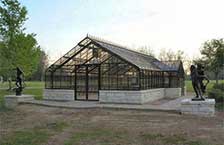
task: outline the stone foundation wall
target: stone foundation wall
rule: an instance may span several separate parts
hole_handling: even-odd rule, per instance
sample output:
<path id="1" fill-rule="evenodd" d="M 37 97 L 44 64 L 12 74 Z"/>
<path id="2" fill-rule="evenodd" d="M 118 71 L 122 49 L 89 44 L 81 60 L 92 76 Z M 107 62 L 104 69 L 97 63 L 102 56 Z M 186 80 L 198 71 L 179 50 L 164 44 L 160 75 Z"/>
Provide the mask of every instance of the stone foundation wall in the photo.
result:
<path id="1" fill-rule="evenodd" d="M 141 95 L 142 100 L 141 104 L 148 103 L 146 102 L 151 102 L 156 100 L 164 98 L 165 95 L 164 92 L 165 89 L 163 88 L 159 88 L 157 89 L 143 90 L 142 91 L 142 97 Z"/>
<path id="2" fill-rule="evenodd" d="M 150 102 L 166 97 L 171 98 L 176 97 L 180 97 L 181 95 L 181 88 L 156 88 L 158 89 L 153 89 L 136 91 L 132 91 L 112 90 L 100 90 L 99 93 L 99 101 L 102 103 L 122 103 L 139 104 L 143 104 L 149 102 Z M 43 95 L 45 100 L 49 100 L 68 101 L 74 101 L 74 90 L 56 89 L 44 89 L 44 91 Z"/>
<path id="3" fill-rule="evenodd" d="M 164 93 L 166 98 L 172 98 L 181 97 L 181 88 L 165 88 L 164 90 L 165 92 Z"/>
<path id="4" fill-rule="evenodd" d="M 99 93 L 99 99 L 100 103 L 129 103 L 140 104 L 141 102 L 141 91 L 126 91 L 110 90 L 100 90 Z"/>
<path id="5" fill-rule="evenodd" d="M 8 108 L 14 109 L 19 103 L 26 101 L 34 100 L 34 96 L 32 95 L 23 95 L 23 94 L 19 96 L 13 95 L 8 95 L 4 96 L 5 107 L 6 106 Z"/>
<path id="6" fill-rule="evenodd" d="M 99 93 L 99 101 L 102 103 L 122 103 L 139 104 L 143 104 L 149 102 L 150 102 L 166 97 L 170 98 L 179 97 L 181 96 L 181 88 L 157 88 L 159 89 L 154 89 L 135 91 L 127 91 L 109 90 L 100 90 Z"/>
<path id="7" fill-rule="evenodd" d="M 57 89 L 44 89 L 43 96 L 45 97 L 42 97 L 46 100 L 51 100 L 66 101 L 74 101 L 74 90 Z"/>
<path id="8" fill-rule="evenodd" d="M 135 91 L 128 91 L 110 90 L 100 90 L 99 93 L 99 99 L 100 103 L 120 103 L 137 104 L 143 104 L 149 102 L 150 102 L 163 98 L 171 98 L 180 97 L 181 95 L 181 88 L 157 88 L 159 89 L 154 89 Z"/>

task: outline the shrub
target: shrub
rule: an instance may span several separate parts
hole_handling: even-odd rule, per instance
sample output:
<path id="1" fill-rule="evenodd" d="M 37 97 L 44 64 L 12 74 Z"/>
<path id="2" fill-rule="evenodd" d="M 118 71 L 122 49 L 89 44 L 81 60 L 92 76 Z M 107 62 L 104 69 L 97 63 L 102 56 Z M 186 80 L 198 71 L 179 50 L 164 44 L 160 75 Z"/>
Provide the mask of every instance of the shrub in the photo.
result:
<path id="1" fill-rule="evenodd" d="M 213 88 L 215 89 L 219 89 L 223 91 L 224 91 L 224 83 L 219 83 L 221 84 L 214 84 Z"/>
<path id="2" fill-rule="evenodd" d="M 222 84 L 215 84 L 211 90 L 209 91 L 208 92 L 208 96 L 209 98 L 213 98 L 217 101 L 215 102 L 223 103 L 224 99 L 224 83 L 220 83 Z"/>

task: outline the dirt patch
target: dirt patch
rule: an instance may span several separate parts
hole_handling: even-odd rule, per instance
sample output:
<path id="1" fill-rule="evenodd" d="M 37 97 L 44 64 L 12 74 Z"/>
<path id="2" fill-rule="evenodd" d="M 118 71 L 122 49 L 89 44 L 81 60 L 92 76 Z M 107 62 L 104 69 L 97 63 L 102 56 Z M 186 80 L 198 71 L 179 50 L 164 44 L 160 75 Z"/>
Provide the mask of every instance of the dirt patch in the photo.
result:
<path id="1" fill-rule="evenodd" d="M 14 132 L 20 130 L 28 130 L 34 127 L 40 127 L 47 126 L 56 122 L 66 122 L 66 127 L 60 129 L 51 135 L 45 144 L 53 145 L 72 144 L 76 143 L 79 144 L 101 144 L 105 143 L 114 144 L 146 144 L 175 144 L 179 142 L 194 141 L 201 141 L 210 144 L 222 144 L 224 139 L 224 112 L 217 112 L 215 117 L 210 118 L 208 117 L 198 117 L 189 115 L 185 116 L 173 113 L 159 112 L 124 110 L 96 109 L 67 109 L 46 107 L 34 105 L 21 105 L 14 111 L 0 112 L 0 140 L 6 136 L 10 136 Z M 176 140 L 176 143 L 171 142 Z"/>

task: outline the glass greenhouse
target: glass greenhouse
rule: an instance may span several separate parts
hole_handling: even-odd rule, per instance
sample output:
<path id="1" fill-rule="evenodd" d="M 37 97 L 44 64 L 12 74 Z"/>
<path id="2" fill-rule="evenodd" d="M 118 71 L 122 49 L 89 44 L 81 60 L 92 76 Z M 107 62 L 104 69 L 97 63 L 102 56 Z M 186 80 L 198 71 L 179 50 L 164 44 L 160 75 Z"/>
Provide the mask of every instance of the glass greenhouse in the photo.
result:
<path id="1" fill-rule="evenodd" d="M 181 88 L 183 94 L 184 84 L 184 73 L 183 66 L 181 61 L 169 61 L 163 62 L 151 56 L 136 52 L 120 45 L 91 36 L 88 35 L 73 48 L 49 67 L 46 71 L 45 76 L 45 89 L 59 89 L 74 90 L 74 100 L 99 100 L 99 90 L 115 90 L 132 91 L 145 90 L 159 88 Z"/>

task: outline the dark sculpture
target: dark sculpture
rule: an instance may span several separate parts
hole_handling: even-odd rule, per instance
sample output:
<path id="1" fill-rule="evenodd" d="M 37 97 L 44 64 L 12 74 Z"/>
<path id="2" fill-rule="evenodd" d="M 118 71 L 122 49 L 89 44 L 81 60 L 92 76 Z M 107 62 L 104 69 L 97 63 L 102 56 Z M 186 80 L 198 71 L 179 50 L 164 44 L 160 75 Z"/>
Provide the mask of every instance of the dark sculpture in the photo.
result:
<path id="1" fill-rule="evenodd" d="M 197 64 L 197 69 L 199 77 L 199 82 L 201 90 L 203 94 L 206 92 L 206 87 L 209 82 L 209 80 L 205 74 L 204 73 L 204 68 L 201 64 Z M 206 79 L 207 81 L 205 85 L 204 86 L 203 80 Z"/>
<path id="2" fill-rule="evenodd" d="M 190 69 L 191 73 L 191 77 L 192 83 L 193 88 L 196 94 L 196 97 L 191 100 L 195 100 L 193 101 L 197 100 L 205 100 L 204 96 L 203 98 L 203 93 L 205 93 L 206 87 L 209 82 L 209 79 L 205 76 L 204 71 L 204 67 L 202 65 L 198 64 L 197 67 L 197 68 L 193 65 L 191 65 Z M 203 80 L 206 79 L 207 81 L 207 82 L 204 86 Z"/>
<path id="3" fill-rule="evenodd" d="M 17 72 L 16 81 L 15 85 L 16 83 L 16 96 L 20 96 L 22 92 L 23 87 L 22 84 L 23 79 L 22 81 L 23 75 L 23 74 L 22 70 L 18 67 L 16 69 Z"/>

